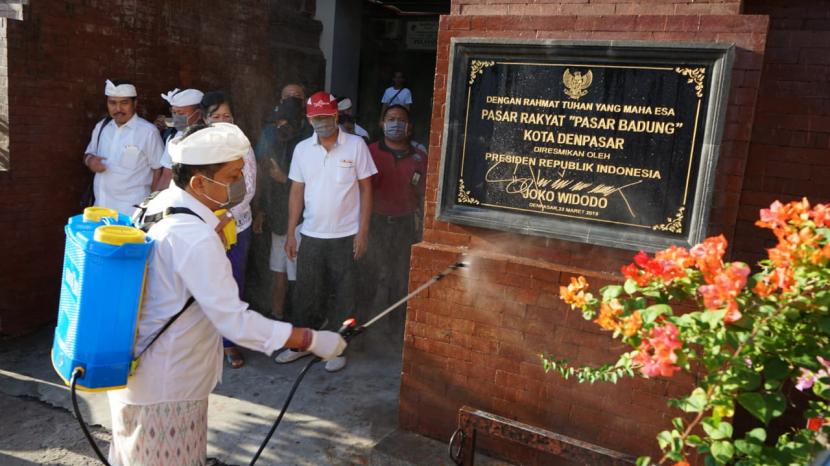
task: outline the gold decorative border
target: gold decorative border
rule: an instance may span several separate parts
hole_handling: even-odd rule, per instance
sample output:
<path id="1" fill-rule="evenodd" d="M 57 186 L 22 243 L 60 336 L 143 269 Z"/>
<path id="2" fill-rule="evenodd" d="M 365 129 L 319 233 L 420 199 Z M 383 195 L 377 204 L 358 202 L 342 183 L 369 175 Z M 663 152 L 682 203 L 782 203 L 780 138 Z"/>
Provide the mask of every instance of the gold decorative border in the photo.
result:
<path id="1" fill-rule="evenodd" d="M 695 86 L 696 97 L 703 98 L 703 92 L 705 76 L 705 68 L 702 67 L 698 68 L 692 68 L 684 67 L 686 68 L 677 67 L 674 71 L 688 77 L 687 83 L 696 85 Z"/>
<path id="2" fill-rule="evenodd" d="M 469 85 L 471 86 L 475 81 L 480 74 L 483 74 L 483 71 L 487 68 L 494 65 L 496 61 L 478 60 L 472 60 L 470 64 Z"/>
<path id="3" fill-rule="evenodd" d="M 458 184 L 458 193 L 457 202 L 466 204 L 479 205 L 480 203 L 477 199 L 473 198 L 470 191 L 466 190 L 464 183 L 464 179 L 460 178 Z"/>
<path id="4" fill-rule="evenodd" d="M 666 223 L 654 225 L 651 230 L 658 231 L 665 231 L 677 234 L 682 234 L 682 223 L 684 218 L 685 212 L 685 206 L 681 206 L 678 210 L 674 217 L 666 217 Z"/>

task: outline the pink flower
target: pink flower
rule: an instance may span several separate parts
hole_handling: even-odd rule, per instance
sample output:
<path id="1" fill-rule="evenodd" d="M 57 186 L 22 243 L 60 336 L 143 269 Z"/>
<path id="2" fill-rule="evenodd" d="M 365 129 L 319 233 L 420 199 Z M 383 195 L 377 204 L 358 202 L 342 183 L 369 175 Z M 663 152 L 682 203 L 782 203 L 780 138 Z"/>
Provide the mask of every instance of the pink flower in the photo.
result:
<path id="1" fill-rule="evenodd" d="M 635 363 L 639 364 L 641 373 L 648 377 L 662 376 L 669 377 L 681 369 L 676 364 L 678 357 L 675 351 L 683 346 L 679 338 L 679 332 L 676 326 L 670 322 L 661 326 L 652 328 L 648 337 L 643 340 L 634 359 Z"/>
<path id="2" fill-rule="evenodd" d="M 817 356 L 817 360 L 821 363 L 824 368 L 815 373 L 805 368 L 801 368 L 801 375 L 798 377 L 796 387 L 798 390 L 803 391 L 812 387 L 816 380 L 821 378 L 830 376 L 830 362 L 820 356 Z"/>
<path id="3" fill-rule="evenodd" d="M 689 252 L 694 259 L 697 267 L 702 273 L 707 283 L 711 283 L 714 277 L 722 270 L 723 266 L 722 258 L 726 251 L 727 247 L 726 238 L 722 235 L 705 239 L 704 242 L 693 247 Z"/>

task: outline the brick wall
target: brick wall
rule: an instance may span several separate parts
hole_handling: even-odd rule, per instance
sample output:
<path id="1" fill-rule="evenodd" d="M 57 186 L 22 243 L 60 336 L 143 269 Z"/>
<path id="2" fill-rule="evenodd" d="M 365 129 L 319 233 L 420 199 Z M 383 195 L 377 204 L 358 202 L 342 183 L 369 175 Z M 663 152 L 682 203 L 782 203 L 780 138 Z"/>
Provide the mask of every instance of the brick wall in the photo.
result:
<path id="1" fill-rule="evenodd" d="M 453 0 L 450 14 L 457 15 L 595 15 L 664 15 L 687 14 L 740 14 L 742 0 L 527 0 Z"/>
<path id="2" fill-rule="evenodd" d="M 400 415 L 402 427 L 445 440 L 454 429 L 456 409 L 465 404 L 632 454 L 653 453 L 657 447 L 654 437 L 678 413 L 667 410 L 666 400 L 684 393 L 691 381 L 687 378 L 626 380 L 618 384 L 582 385 L 543 373 L 538 355 L 546 351 L 581 365 L 613 362 L 622 348 L 613 344 L 610 335 L 566 308 L 558 299 L 558 288 L 576 274 L 584 274 L 598 286 L 617 279 L 619 267 L 631 260 L 632 252 L 454 225 L 435 220 L 439 157 L 431 157 L 428 172 L 424 241 L 413 248 L 410 286 L 420 283 L 467 252 L 474 258 L 472 268 L 437 285 L 409 305 L 406 327 Z M 453 15 L 443 17 L 440 23 L 430 153 L 439 155 L 441 148 L 449 47 L 451 37 L 474 37 L 546 39 L 650 40 L 700 42 L 734 42 L 737 47 L 709 231 L 733 237 L 762 66 L 768 20 L 763 16 L 723 15 L 607 15 L 601 14 L 535 15 L 465 15 L 466 10 L 508 14 L 516 3 L 460 0 L 453 3 Z M 496 451 L 526 463 L 550 463 L 525 451 L 502 444 L 490 444 Z M 740 7 L 736 2 L 694 2 L 703 5 Z M 568 1 L 551 6 L 553 12 L 564 11 Z M 582 2 L 583 6 L 609 3 Z"/>
<path id="3" fill-rule="evenodd" d="M 159 94 L 175 87 L 197 87 L 204 90 L 227 89 L 235 97 L 237 122 L 254 140 L 283 83 L 298 80 L 315 89 L 323 84 L 324 60 L 318 46 L 321 24 L 314 20 L 314 0 L 261 1 L 198 1 L 126 0 L 121 2 L 37 0 L 25 7 L 23 21 L 8 21 L 10 149 L 11 171 L 0 173 L 0 253 L 4 260 L 0 273 L 0 333 L 13 334 L 35 328 L 55 317 L 59 286 L 63 240 L 62 227 L 69 216 L 78 213 L 78 200 L 91 176 L 80 161 L 94 123 L 105 114 L 104 79 L 126 78 L 135 81 L 139 92 L 139 114 L 150 119 L 167 109 Z"/>
<path id="4" fill-rule="evenodd" d="M 7 32 L 7 25 L 8 19 L 4 17 L 0 17 L 0 171 L 4 170 L 8 168 L 9 139 L 8 136 L 8 91 L 7 42 L 6 38 Z"/>
<path id="5" fill-rule="evenodd" d="M 775 199 L 786 201 L 806 196 L 815 202 L 830 202 L 830 1 L 794 0 L 786 2 L 767 0 L 747 2 L 747 12 L 770 15 L 770 28 L 746 175 L 741 198 L 741 210 L 736 232 L 741 239 L 736 245 L 736 252 L 739 257 L 752 263 L 757 260 L 764 247 L 770 247 L 774 239 L 770 233 L 753 226 L 760 208 L 768 206 Z"/>

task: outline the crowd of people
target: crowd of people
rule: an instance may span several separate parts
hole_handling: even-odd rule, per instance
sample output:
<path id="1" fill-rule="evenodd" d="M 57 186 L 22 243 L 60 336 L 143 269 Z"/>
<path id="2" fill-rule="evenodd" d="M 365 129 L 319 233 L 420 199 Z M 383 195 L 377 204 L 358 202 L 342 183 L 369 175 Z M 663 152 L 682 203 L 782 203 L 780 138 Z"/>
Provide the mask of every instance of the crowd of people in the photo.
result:
<path id="1" fill-rule="evenodd" d="M 281 88 L 280 101 L 254 144 L 234 123 L 232 97 L 223 91 L 173 90 L 160 96 L 169 104 L 170 115 L 157 118 L 154 125 L 136 113 L 138 94 L 132 82 L 106 80 L 105 92 L 108 116 L 95 125 L 82 162 L 94 173 L 91 195 L 85 202 L 133 216 L 136 225 L 155 218 L 147 233 L 154 241 L 139 324 L 137 350 L 142 351 L 141 361 L 125 389 L 109 392 L 113 421 L 112 464 L 156 464 L 142 455 L 150 451 L 181 455 L 181 443 L 162 443 L 148 435 L 147 426 L 197 425 L 197 429 L 180 429 L 180 440 L 201 459 L 205 458 L 207 396 L 220 377 L 223 357 L 235 369 L 245 365 L 240 346 L 274 355 L 277 363 L 285 364 L 313 354 L 326 360 L 325 369 L 333 373 L 346 367 L 345 342 L 334 330 L 360 306 L 390 304 L 406 293 L 410 246 L 419 239 L 428 153 L 412 139 L 411 96 L 399 71 L 379 102 L 382 107 L 378 141 L 370 141 L 370 133 L 357 122 L 351 99 L 319 90 L 308 96 L 303 86 L 291 83 Z M 273 275 L 272 308 L 253 313 L 242 299 L 253 235 L 270 235 L 269 266 Z M 401 319 L 391 331 L 403 332 Z"/>

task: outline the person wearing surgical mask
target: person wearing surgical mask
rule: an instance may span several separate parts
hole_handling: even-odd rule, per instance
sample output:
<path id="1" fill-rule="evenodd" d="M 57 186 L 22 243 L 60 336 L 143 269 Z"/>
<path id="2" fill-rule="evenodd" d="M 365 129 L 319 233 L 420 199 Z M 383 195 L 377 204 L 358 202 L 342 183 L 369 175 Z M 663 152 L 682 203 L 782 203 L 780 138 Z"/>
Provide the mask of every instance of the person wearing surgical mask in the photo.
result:
<path id="1" fill-rule="evenodd" d="M 373 247 L 369 252 L 361 274 L 368 282 L 376 284 L 374 292 L 381 296 L 372 296 L 379 305 L 389 305 L 407 293 L 410 247 L 419 239 L 424 197 L 427 165 L 427 153 L 410 144 L 411 122 L 409 109 L 401 105 L 392 105 L 386 109 L 380 124 L 384 137 L 368 147 L 378 172 L 372 179 L 373 199 L 373 209 L 370 225 L 370 242 Z M 402 313 L 392 313 L 387 321 L 390 336 L 401 336 L 403 329 Z"/>
<path id="2" fill-rule="evenodd" d="M 356 264 L 369 247 L 368 234 L 372 203 L 371 177 L 377 172 L 363 138 L 339 130 L 337 123 L 338 108 L 336 98 L 323 90 L 310 96 L 306 103 L 306 116 L 315 134 L 299 143 L 294 150 L 288 176 L 292 183 L 289 196 L 289 214 L 285 242 L 285 252 L 288 258 L 297 260 L 297 279 L 293 299 L 294 324 L 299 326 L 339 328 L 345 318 L 355 316 Z M 277 363 L 289 363 L 309 354 L 301 351 L 285 351 L 276 358 Z M 346 357 L 338 357 L 326 363 L 325 369 L 330 372 L 338 371 L 346 367 Z M 303 219 L 299 251 L 295 237 L 301 215 Z M 330 308 L 325 312 L 327 298 L 332 294 L 336 297 Z"/>
<path id="3" fill-rule="evenodd" d="M 233 205 L 223 207 L 228 212 L 220 217 L 220 232 L 228 222 L 235 222 L 236 244 L 226 245 L 228 249 L 227 254 L 231 263 L 233 275 L 238 287 L 241 298 L 245 288 L 245 279 L 250 248 L 252 240 L 252 227 L 253 218 L 251 205 L 256 193 L 257 165 L 253 150 L 249 149 L 243 156 L 243 180 L 238 184 L 244 187 L 245 194 Z M 204 94 L 197 111 L 203 118 L 205 125 L 211 125 L 218 123 L 234 123 L 233 105 L 229 95 L 222 91 L 212 91 Z M 245 363 L 244 356 L 236 345 L 228 339 L 223 339 L 226 359 L 232 368 L 241 368 Z"/>
<path id="4" fill-rule="evenodd" d="M 170 149 L 174 182 L 148 203 L 143 219 L 161 216 L 148 230 L 147 237 L 152 240 L 153 250 L 148 263 L 144 296 L 139 315 L 135 352 L 141 357 L 125 388 L 107 391 L 112 421 L 112 437 L 108 462 L 114 466 L 141 465 L 205 465 L 207 457 L 209 395 L 221 379 L 223 368 L 221 334 L 243 346 L 270 355 L 280 348 L 292 348 L 310 352 L 326 360 L 336 358 L 347 347 L 344 339 L 335 332 L 316 331 L 269 319 L 252 310 L 241 300 L 223 244 L 214 232 L 219 220 L 213 212 L 221 208 L 231 208 L 245 196 L 244 156 L 250 149 L 250 143 L 242 131 L 231 123 L 213 123 L 209 126 L 190 129 L 185 136 L 172 142 Z"/>
<path id="5" fill-rule="evenodd" d="M 273 281 L 271 314 L 278 319 L 293 322 L 290 294 L 296 281 L 296 261 L 288 258 L 284 248 L 286 237 L 288 217 L 288 206 L 291 183 L 288 174 L 295 148 L 299 142 L 310 136 L 311 127 L 304 117 L 304 101 L 295 97 L 287 97 L 281 103 L 274 115 L 274 122 L 266 125 L 256 147 L 255 154 L 260 165 L 261 199 L 256 205 L 257 209 L 254 219 L 253 230 L 255 234 L 270 233 L 271 244 L 268 265 Z"/>
<path id="6" fill-rule="evenodd" d="M 202 122 L 202 115 L 200 109 L 200 103 L 204 95 L 201 91 L 194 89 L 187 89 L 181 90 L 176 88 L 160 96 L 169 103 L 171 117 L 162 119 L 166 127 L 161 136 L 165 147 L 162 159 L 163 169 L 157 183 L 159 191 L 168 187 L 172 178 L 170 153 L 169 152 L 170 142 L 175 139 L 180 139 L 190 126 Z"/>

